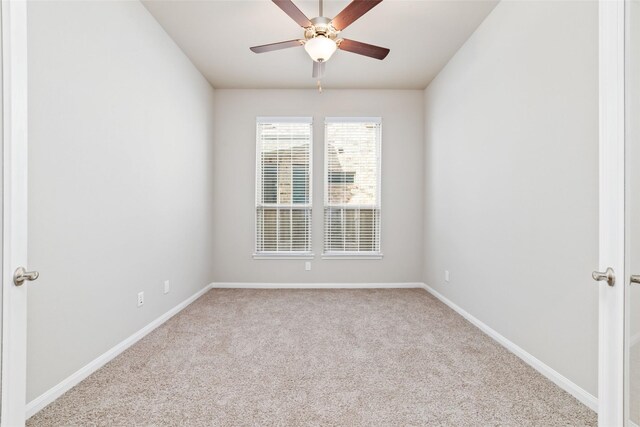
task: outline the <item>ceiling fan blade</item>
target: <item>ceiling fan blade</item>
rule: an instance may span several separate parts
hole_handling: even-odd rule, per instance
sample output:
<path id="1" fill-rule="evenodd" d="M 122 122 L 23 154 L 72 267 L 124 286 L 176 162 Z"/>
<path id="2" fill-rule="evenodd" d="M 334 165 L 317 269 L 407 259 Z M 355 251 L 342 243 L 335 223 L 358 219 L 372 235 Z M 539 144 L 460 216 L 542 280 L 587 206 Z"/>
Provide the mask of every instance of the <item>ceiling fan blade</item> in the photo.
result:
<path id="1" fill-rule="evenodd" d="M 362 16 L 382 1 L 383 0 L 353 0 L 350 4 L 341 11 L 331 22 L 334 28 L 339 31 L 344 29 Z"/>
<path id="2" fill-rule="evenodd" d="M 325 62 L 319 62 L 313 61 L 313 68 L 312 77 L 315 79 L 322 79 L 324 75 L 326 64 Z"/>
<path id="3" fill-rule="evenodd" d="M 286 41 L 257 46 L 252 47 L 249 49 L 255 53 L 262 53 L 267 52 L 289 48 L 294 47 L 302 46 L 305 42 L 301 40 L 289 40 L 291 41 Z"/>
<path id="4" fill-rule="evenodd" d="M 280 8 L 290 17 L 302 27 L 309 27 L 313 25 L 309 19 L 305 16 L 291 0 L 271 0 Z"/>
<path id="5" fill-rule="evenodd" d="M 362 55 L 381 60 L 385 58 L 391 50 L 381 47 L 347 39 L 342 39 L 338 46 L 339 49 L 350 52 Z"/>

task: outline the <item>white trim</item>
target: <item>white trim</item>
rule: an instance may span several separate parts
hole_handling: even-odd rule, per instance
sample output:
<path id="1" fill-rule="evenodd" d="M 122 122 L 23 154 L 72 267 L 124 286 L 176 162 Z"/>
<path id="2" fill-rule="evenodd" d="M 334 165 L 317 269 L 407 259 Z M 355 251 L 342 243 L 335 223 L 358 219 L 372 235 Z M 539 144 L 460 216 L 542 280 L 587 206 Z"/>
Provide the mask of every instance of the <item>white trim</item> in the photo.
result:
<path id="1" fill-rule="evenodd" d="M 295 254 L 280 253 L 265 254 L 253 253 L 252 258 L 258 260 L 313 260 L 316 256 L 313 254 L 304 253 L 299 255 Z"/>
<path id="2" fill-rule="evenodd" d="M 435 290 L 426 284 L 421 285 L 428 292 L 455 311 L 471 323 L 500 344 L 539 372 L 551 381 L 591 409 L 598 412 L 598 399 L 594 396 L 553 369 L 517 345 L 469 313 Z"/>
<path id="3" fill-rule="evenodd" d="M 382 124 L 382 117 L 325 117 L 325 124 L 328 123 L 369 123 Z"/>
<path id="4" fill-rule="evenodd" d="M 338 204 L 336 203 L 332 203 L 331 205 L 326 207 L 345 209 L 371 209 L 371 210 L 380 208 L 380 206 L 376 205 L 357 205 L 345 203 Z"/>
<path id="5" fill-rule="evenodd" d="M 633 237 L 629 234 L 633 231 L 635 223 L 631 220 L 637 212 L 633 211 L 630 201 L 635 199 L 638 188 L 634 186 L 635 182 L 631 179 L 631 175 L 637 155 L 634 148 L 630 148 L 637 142 L 628 137 L 627 124 L 636 119 L 634 115 L 638 113 L 629 107 L 633 97 L 638 95 L 631 92 L 631 85 L 636 77 L 633 73 L 637 73 L 631 60 L 638 47 L 634 42 L 631 31 L 637 31 L 638 22 L 632 20 L 631 10 L 633 1 L 625 1 L 624 23 L 625 27 L 624 54 L 624 110 L 623 114 L 625 118 L 623 131 L 625 135 L 625 218 L 626 223 L 625 230 L 625 260 L 624 285 L 630 284 L 630 275 L 636 273 L 630 269 L 634 266 L 631 260 L 631 241 Z M 624 360 L 624 404 L 623 402 L 625 426 L 629 427 L 633 426 L 638 427 L 631 419 L 631 399 L 635 397 L 631 391 L 631 349 L 640 342 L 640 333 L 631 336 L 632 329 L 631 316 L 632 311 L 636 311 L 638 307 L 632 306 L 631 293 L 625 292 L 625 301 L 624 305 L 625 317 L 624 333 L 625 337 L 625 346 L 623 354 Z M 638 7 L 634 3 L 633 8 Z"/>
<path id="6" fill-rule="evenodd" d="M 287 209 L 312 209 L 312 203 L 289 204 L 271 203 L 256 203 L 256 208 Z"/>
<path id="7" fill-rule="evenodd" d="M 211 283 L 211 288 L 264 289 L 369 289 L 392 288 L 420 288 L 425 290 L 441 301 L 482 331 L 539 372 L 554 383 L 591 409 L 598 412 L 598 399 L 594 396 L 547 365 L 473 316 L 426 284 L 418 282 L 374 283 L 259 283 L 239 282 Z"/>
<path id="8" fill-rule="evenodd" d="M 417 282 L 379 283 L 267 283 L 245 282 L 215 282 L 211 284 L 211 288 L 242 289 L 374 289 L 397 288 L 423 288 L 424 284 Z"/>
<path id="9" fill-rule="evenodd" d="M 59 397 L 127 349 L 189 305 L 207 292 L 212 286 L 208 285 L 202 289 L 148 324 L 144 327 L 86 365 L 50 389 L 27 404 L 26 409 L 26 417 L 28 418 L 32 416 L 54 401 Z"/>
<path id="10" fill-rule="evenodd" d="M 609 266 L 614 270 L 616 277 L 615 285 L 611 287 L 605 282 L 598 282 L 599 294 L 599 356 L 598 379 L 599 410 L 598 423 L 602 426 L 624 426 L 624 309 L 627 272 L 625 272 L 625 165 L 624 128 L 624 39 L 625 35 L 624 20 L 625 1 L 599 0 L 599 261 L 598 270 L 603 271 Z"/>
<path id="11" fill-rule="evenodd" d="M 323 250 L 322 259 L 382 259 L 382 203 L 381 199 L 382 193 L 382 117 L 325 117 L 324 134 L 324 153 L 323 184 L 324 188 L 323 207 Z M 328 178 L 329 172 L 328 135 L 328 124 L 333 123 L 368 123 L 378 123 L 377 134 L 377 185 L 376 204 L 372 205 L 360 205 L 334 204 L 329 202 L 329 185 Z M 349 258 L 349 256 L 358 255 L 362 252 L 357 251 L 344 253 L 347 257 L 333 258 L 339 253 L 335 251 L 325 251 L 327 243 L 327 221 L 326 217 L 328 209 L 370 209 L 377 210 L 378 217 L 377 232 L 375 236 L 378 240 L 377 253 L 362 253 L 365 258 Z M 373 257 L 367 258 L 366 257 L 373 255 Z"/>
<path id="12" fill-rule="evenodd" d="M 19 266 L 30 267 L 27 263 L 27 223 L 28 135 L 27 28 L 27 6 L 25 1 L 1 1 L 2 37 L 2 163 L 2 245 L 2 309 L 1 396 L 0 424 L 4 427 L 24 425 L 26 385 L 27 321 L 27 288 L 35 284 L 25 284 L 19 287 L 13 285 L 12 272 Z"/>
<path id="13" fill-rule="evenodd" d="M 214 282 L 209 285 L 152 322 L 134 334 L 32 401 L 27 406 L 27 418 L 31 417 L 94 372 L 200 297 L 210 289 L 380 289 L 403 288 L 419 288 L 425 290 L 441 301 L 478 328 L 564 390 L 594 411 L 598 412 L 598 399 L 491 328 L 424 283 L 416 282 L 374 283 L 266 283 L 244 282 Z"/>
<path id="14" fill-rule="evenodd" d="M 256 123 L 306 123 L 313 124 L 313 117 L 300 117 L 272 116 L 271 117 L 267 116 L 257 116 L 256 119 Z"/>
<path id="15" fill-rule="evenodd" d="M 327 254 L 322 254 L 321 257 L 322 259 L 333 260 L 378 260 L 383 259 L 384 255 L 382 254 L 369 254 L 347 253 L 343 254 L 337 253 L 329 253 Z"/>
<path id="16" fill-rule="evenodd" d="M 313 247 L 313 190 L 314 134 L 313 117 L 262 117 L 258 116 L 256 120 L 255 169 L 254 179 L 255 189 L 254 233 L 254 251 L 253 255 L 254 259 L 275 259 L 270 257 L 280 252 L 259 252 L 258 217 L 258 211 L 267 207 L 277 209 L 295 209 L 308 210 L 309 214 L 309 223 L 307 228 L 309 243 L 305 249 L 311 251 Z M 261 202 L 262 197 L 261 190 L 263 176 L 261 171 L 262 167 L 261 160 L 262 146 L 260 136 L 260 126 L 266 123 L 301 123 L 310 125 L 308 164 L 308 203 L 302 204 L 289 204 L 273 203 L 265 204 Z M 283 255 L 290 256 L 292 252 L 286 252 L 282 251 Z M 304 254 L 309 257 L 309 251 Z"/>

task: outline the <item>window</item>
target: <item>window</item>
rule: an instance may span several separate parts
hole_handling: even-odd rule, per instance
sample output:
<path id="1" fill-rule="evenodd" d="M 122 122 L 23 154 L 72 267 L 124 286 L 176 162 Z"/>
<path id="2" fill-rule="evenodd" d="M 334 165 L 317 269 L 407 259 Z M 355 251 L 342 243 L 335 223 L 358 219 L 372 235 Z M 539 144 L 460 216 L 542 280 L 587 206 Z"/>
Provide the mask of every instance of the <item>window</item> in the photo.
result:
<path id="1" fill-rule="evenodd" d="M 257 124 L 256 176 L 256 256 L 309 255 L 311 251 L 311 168 L 312 118 L 276 118 L 258 117 Z"/>
<path id="2" fill-rule="evenodd" d="M 380 199 L 381 165 L 380 161 L 381 145 L 381 118 L 326 118 L 325 127 L 325 184 L 324 207 L 324 256 L 381 256 L 380 243 Z"/>

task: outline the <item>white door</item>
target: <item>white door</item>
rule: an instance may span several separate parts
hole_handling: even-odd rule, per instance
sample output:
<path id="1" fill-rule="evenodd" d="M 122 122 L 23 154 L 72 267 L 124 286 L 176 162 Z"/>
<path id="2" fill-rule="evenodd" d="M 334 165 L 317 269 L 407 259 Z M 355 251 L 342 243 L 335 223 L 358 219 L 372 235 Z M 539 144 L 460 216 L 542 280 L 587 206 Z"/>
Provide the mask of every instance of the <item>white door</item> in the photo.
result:
<path id="1" fill-rule="evenodd" d="M 626 203 L 627 207 L 626 228 L 627 269 L 626 274 L 625 337 L 624 357 L 625 361 L 625 401 L 624 405 L 626 426 L 640 425 L 640 167 L 638 167 L 640 160 L 640 0 L 628 0 L 625 9 L 625 136 L 627 180 L 626 185 Z"/>
<path id="2" fill-rule="evenodd" d="M 3 0 L 0 7 L 2 66 L 2 214 L 2 316 L 1 389 L 0 423 L 2 427 L 23 425 L 25 420 L 26 378 L 26 305 L 27 299 L 26 280 L 18 287 L 14 282 L 14 272 L 19 266 L 27 266 L 27 105 L 26 2 L 22 0 Z"/>
<path id="3" fill-rule="evenodd" d="M 640 0 L 613 1 L 601 0 L 600 7 L 600 101 L 601 105 L 600 126 L 600 262 L 601 274 L 609 266 L 615 273 L 615 279 L 606 283 L 607 275 L 594 273 L 594 278 L 604 279 L 600 286 L 599 426 L 640 426 Z"/>
<path id="4" fill-rule="evenodd" d="M 599 5 L 599 87 L 600 109 L 599 168 L 600 172 L 599 205 L 599 273 L 594 271 L 594 278 L 599 280 L 599 329 L 598 420 L 600 426 L 622 426 L 624 422 L 624 334 L 625 319 L 624 315 L 625 295 L 625 174 L 624 101 L 624 4 L 622 0 L 600 0 Z"/>

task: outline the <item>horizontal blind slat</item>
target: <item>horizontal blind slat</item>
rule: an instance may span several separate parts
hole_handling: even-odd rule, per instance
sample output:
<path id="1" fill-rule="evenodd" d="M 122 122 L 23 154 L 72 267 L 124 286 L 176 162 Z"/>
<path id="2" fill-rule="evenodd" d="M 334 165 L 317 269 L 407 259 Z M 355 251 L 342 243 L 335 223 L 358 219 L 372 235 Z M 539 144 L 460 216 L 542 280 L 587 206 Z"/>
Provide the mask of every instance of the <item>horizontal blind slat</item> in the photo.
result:
<path id="1" fill-rule="evenodd" d="M 311 172 L 311 150 L 312 128 L 311 121 L 304 118 L 285 120 L 260 122 L 260 117 L 257 125 L 256 178 L 256 253 L 303 253 L 311 251 L 311 196 L 310 192 Z"/>
<path id="2" fill-rule="evenodd" d="M 380 253 L 380 175 L 381 119 L 328 118 L 325 123 L 325 178 L 324 253 Z"/>

